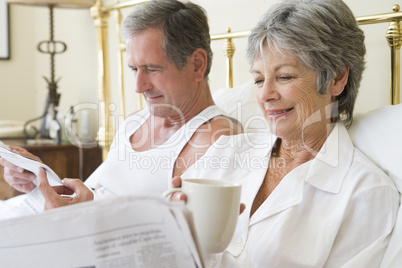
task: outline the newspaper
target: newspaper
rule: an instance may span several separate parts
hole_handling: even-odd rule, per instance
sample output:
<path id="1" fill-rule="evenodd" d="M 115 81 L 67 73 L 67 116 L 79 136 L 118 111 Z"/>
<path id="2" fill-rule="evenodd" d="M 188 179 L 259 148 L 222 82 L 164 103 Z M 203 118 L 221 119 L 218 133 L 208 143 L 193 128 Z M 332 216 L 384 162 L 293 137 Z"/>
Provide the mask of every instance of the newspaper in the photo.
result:
<path id="1" fill-rule="evenodd" d="M 43 209 L 45 201 L 43 196 L 36 187 L 34 190 L 27 194 L 22 195 L 11 199 L 4 202 L 0 202 L 0 220 L 17 216 L 26 215 L 37 213 L 44 210 Z M 15 165 L 21 167 L 31 172 L 37 176 L 41 167 L 45 169 L 47 174 L 48 181 L 51 186 L 64 185 L 59 177 L 51 168 L 44 164 L 34 159 L 27 157 L 21 155 L 10 150 L 7 145 L 0 141 L 0 157 L 5 159 Z M 33 183 L 36 185 L 38 184 L 38 179 L 35 179 Z"/>
<path id="2" fill-rule="evenodd" d="M 186 209 L 183 202 L 176 202 L 172 203 L 159 196 L 130 196 L 116 197 L 72 205 L 43 212 L 44 198 L 36 187 L 31 193 L 15 197 L 0 203 L 0 266 L 4 267 L 79 268 L 148 267 L 152 268 L 167 267 L 204 267 L 200 255 L 191 215 Z M 0 141 L 0 157 L 37 175 L 40 167 L 45 168 L 50 186 L 62 185 L 62 182 L 55 172 L 45 164 L 13 152 L 5 144 Z"/>
<path id="3" fill-rule="evenodd" d="M 40 166 L 46 170 L 49 183 L 51 186 L 62 185 L 62 182 L 58 175 L 48 166 L 34 159 L 29 158 L 16 153 L 10 150 L 7 145 L 0 141 L 0 156 L 10 162 L 17 166 L 22 167 L 26 170 L 30 171 L 36 175 L 38 175 L 39 170 Z M 37 185 L 38 182 L 37 179 L 33 183 Z"/>
<path id="4" fill-rule="evenodd" d="M 164 267 L 203 267 L 195 237 L 191 214 L 186 210 L 183 202 L 169 202 L 158 196 L 124 196 L 78 204 L 51 210 L 33 215 L 14 218 L 0 221 L 0 253 L 1 267 L 37 267 L 68 268 L 137 267 L 157 268 Z"/>

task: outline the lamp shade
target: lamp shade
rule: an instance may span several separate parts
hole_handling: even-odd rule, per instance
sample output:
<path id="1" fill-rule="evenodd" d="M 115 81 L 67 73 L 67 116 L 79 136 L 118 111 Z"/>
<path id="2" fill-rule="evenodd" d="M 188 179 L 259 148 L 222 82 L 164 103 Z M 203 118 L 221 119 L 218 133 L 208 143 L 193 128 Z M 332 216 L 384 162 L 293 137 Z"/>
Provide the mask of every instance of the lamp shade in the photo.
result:
<path id="1" fill-rule="evenodd" d="M 68 8 L 88 8 L 92 7 L 95 3 L 95 0 L 6 0 L 7 3 L 12 4 L 38 5 L 47 6 L 51 5 L 55 7 Z"/>

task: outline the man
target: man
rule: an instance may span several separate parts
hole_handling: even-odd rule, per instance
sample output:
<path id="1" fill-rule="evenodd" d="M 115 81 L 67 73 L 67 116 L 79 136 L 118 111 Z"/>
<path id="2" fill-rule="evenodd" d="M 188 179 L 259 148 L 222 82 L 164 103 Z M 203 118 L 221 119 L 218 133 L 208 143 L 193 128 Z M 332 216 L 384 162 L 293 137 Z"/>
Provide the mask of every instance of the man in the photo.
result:
<path id="1" fill-rule="evenodd" d="M 46 200 L 45 208 L 52 208 L 94 199 L 94 195 L 87 187 L 95 188 L 98 195 L 117 195 L 139 193 L 161 193 L 169 187 L 173 176 L 180 176 L 185 170 L 196 162 L 221 135 L 237 134 L 241 128 L 236 121 L 223 116 L 220 110 L 214 105 L 208 85 L 208 77 L 212 60 L 208 22 L 204 10 L 199 6 L 192 3 L 184 3 L 174 0 L 154 0 L 138 6 L 133 11 L 124 21 L 121 32 L 126 41 L 128 65 L 135 75 L 137 92 L 143 94 L 149 107 L 136 113 L 127 118 L 116 135 L 107 158 L 103 164 L 90 176 L 85 185 L 79 180 L 65 179 L 63 187 L 49 187 L 44 170 L 39 173 L 39 188 Z M 5 180 L 18 190 L 25 192 L 31 191 L 35 186 L 32 182 L 35 176 L 1 159 L 0 164 L 5 165 Z M 71 194 L 76 193 L 74 198 L 60 196 L 60 194 Z"/>

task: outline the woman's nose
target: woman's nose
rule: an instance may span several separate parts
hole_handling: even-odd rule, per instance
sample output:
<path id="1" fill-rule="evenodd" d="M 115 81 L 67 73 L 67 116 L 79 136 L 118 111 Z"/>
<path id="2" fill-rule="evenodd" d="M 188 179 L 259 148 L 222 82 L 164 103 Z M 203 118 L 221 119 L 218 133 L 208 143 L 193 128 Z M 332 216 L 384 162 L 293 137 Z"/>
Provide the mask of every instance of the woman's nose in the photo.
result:
<path id="1" fill-rule="evenodd" d="M 277 100 L 281 97 L 280 96 L 279 92 L 278 92 L 274 82 L 272 81 L 267 80 L 265 81 L 264 81 L 263 85 L 257 89 L 257 95 L 258 99 L 262 102 L 268 102 L 272 101 Z"/>

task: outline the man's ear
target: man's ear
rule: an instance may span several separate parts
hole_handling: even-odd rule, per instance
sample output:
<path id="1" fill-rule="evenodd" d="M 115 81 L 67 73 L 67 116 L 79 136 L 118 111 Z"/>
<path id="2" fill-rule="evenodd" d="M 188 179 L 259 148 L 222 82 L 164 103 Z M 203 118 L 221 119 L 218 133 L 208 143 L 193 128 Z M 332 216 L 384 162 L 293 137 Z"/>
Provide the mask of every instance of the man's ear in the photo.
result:
<path id="1" fill-rule="evenodd" d="M 207 67 L 207 54 L 205 50 L 200 48 L 198 48 L 192 53 L 191 57 L 193 65 L 194 71 L 197 81 L 200 81 L 204 79 L 204 75 Z"/>
<path id="2" fill-rule="evenodd" d="M 331 85 L 330 92 L 332 96 L 336 96 L 340 95 L 343 91 L 348 81 L 348 78 L 350 69 L 348 66 L 345 71 L 341 73 L 339 73 L 335 79 L 333 81 Z"/>

